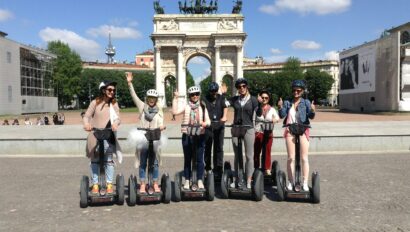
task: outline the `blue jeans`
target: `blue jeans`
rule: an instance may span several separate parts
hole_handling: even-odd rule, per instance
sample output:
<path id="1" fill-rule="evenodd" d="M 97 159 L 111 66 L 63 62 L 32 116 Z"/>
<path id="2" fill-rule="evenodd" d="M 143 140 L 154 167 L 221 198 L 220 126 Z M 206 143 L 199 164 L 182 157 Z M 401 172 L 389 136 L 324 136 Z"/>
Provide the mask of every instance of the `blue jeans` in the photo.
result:
<path id="1" fill-rule="evenodd" d="M 141 152 L 140 157 L 139 176 L 141 182 L 145 182 L 146 175 L 146 171 L 148 158 L 148 149 L 142 149 Z M 153 174 L 152 175 L 153 181 L 158 181 L 159 172 L 158 163 L 158 159 L 156 158 L 154 162 Z"/>
<path id="2" fill-rule="evenodd" d="M 106 182 L 109 183 L 113 183 L 114 171 L 113 153 L 115 145 L 108 143 L 105 139 L 104 141 L 104 153 L 105 151 L 104 160 L 105 174 Z M 92 183 L 94 184 L 98 184 L 99 170 L 99 156 L 97 153 L 97 156 L 91 159 L 91 164 L 90 164 L 92 175 Z M 98 151 L 98 146 L 97 144 L 96 151 Z"/>
<path id="3" fill-rule="evenodd" d="M 189 180 L 191 176 L 192 169 L 191 168 L 192 153 L 193 139 L 189 138 L 191 137 L 183 133 L 182 138 L 182 143 L 184 155 L 184 176 L 186 180 Z M 204 172 L 204 155 L 205 141 L 205 137 L 204 135 L 200 135 L 198 139 L 198 142 L 196 150 L 197 163 L 196 161 L 197 169 L 197 179 L 199 180 L 203 178 Z"/>

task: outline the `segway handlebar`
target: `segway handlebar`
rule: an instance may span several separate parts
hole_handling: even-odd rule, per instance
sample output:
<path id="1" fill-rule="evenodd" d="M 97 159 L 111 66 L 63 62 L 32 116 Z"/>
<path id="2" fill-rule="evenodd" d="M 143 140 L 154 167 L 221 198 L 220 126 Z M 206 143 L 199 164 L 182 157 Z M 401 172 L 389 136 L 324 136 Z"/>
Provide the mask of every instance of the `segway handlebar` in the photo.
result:
<path id="1" fill-rule="evenodd" d="M 182 127 L 186 127 L 197 128 L 202 128 L 202 125 L 200 124 L 181 124 Z"/>
<path id="2" fill-rule="evenodd" d="M 159 128 L 137 128 L 137 129 L 142 131 L 146 131 L 145 136 L 148 141 L 155 141 L 160 140 L 161 136 L 161 129 Z"/>
<path id="3" fill-rule="evenodd" d="M 306 128 L 310 128 L 312 127 L 308 124 L 304 124 L 295 123 L 291 124 L 287 124 L 282 126 L 282 128 L 290 127 L 291 125 L 295 125 Z"/>
<path id="4" fill-rule="evenodd" d="M 227 127 L 234 127 L 247 128 L 251 128 L 254 126 L 252 125 L 243 125 L 235 124 L 232 124 L 228 125 L 224 125 Z"/>
<path id="5" fill-rule="evenodd" d="M 97 140 L 107 140 L 111 138 L 113 135 L 114 137 L 112 128 L 92 128 L 93 133 L 94 131 L 94 136 L 95 136 Z"/>

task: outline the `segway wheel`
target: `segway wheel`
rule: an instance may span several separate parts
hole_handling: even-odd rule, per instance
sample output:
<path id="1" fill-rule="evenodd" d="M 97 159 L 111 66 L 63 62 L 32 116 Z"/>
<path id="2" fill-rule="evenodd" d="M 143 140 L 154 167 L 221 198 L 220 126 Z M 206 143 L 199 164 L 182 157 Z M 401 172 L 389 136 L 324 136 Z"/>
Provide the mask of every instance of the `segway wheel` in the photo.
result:
<path id="1" fill-rule="evenodd" d="M 83 176 L 81 181 L 80 188 L 80 207 L 82 208 L 86 208 L 88 206 L 88 202 L 89 184 L 89 180 L 88 176 Z"/>
<path id="2" fill-rule="evenodd" d="M 224 171 L 228 171 L 232 170 L 231 165 L 232 164 L 228 161 L 225 161 L 224 164 L 224 170 L 222 171 L 226 172 Z"/>
<path id="3" fill-rule="evenodd" d="M 225 170 L 222 175 L 221 182 L 221 186 L 222 198 L 226 199 L 229 198 L 229 193 L 228 189 L 229 183 L 229 172 L 230 172 L 229 170 Z"/>
<path id="4" fill-rule="evenodd" d="M 284 201 L 285 199 L 285 193 L 286 181 L 286 177 L 285 173 L 281 170 L 279 170 L 276 177 L 277 185 L 277 191 L 278 201 Z"/>
<path id="5" fill-rule="evenodd" d="M 214 174 L 211 172 L 209 172 L 206 179 L 206 184 L 207 192 L 206 199 L 209 201 L 213 201 L 215 196 L 215 191 L 214 178 Z"/>
<path id="6" fill-rule="evenodd" d="M 124 203 L 124 176 L 122 174 L 118 174 L 116 178 L 116 191 L 118 199 L 117 200 L 117 204 L 119 205 L 123 205 Z"/>
<path id="7" fill-rule="evenodd" d="M 256 201 L 260 201 L 263 199 L 264 187 L 264 180 L 262 172 L 258 169 L 257 168 L 254 172 L 253 177 L 253 183 L 252 187 L 254 200 Z"/>
<path id="8" fill-rule="evenodd" d="M 135 206 L 136 204 L 136 184 L 134 180 L 134 177 L 135 176 L 131 175 L 128 180 L 128 194 L 129 206 Z"/>
<path id="9" fill-rule="evenodd" d="M 174 183 L 174 201 L 176 202 L 180 202 L 181 200 L 181 174 L 182 173 L 178 172 L 175 174 Z"/>
<path id="10" fill-rule="evenodd" d="M 320 203 L 320 177 L 318 172 L 314 172 L 312 175 L 312 202 L 316 204 L 319 203 Z"/>
<path id="11" fill-rule="evenodd" d="M 278 161 L 274 160 L 272 163 L 271 168 L 271 174 L 272 172 L 271 179 L 272 177 L 273 186 L 277 186 L 277 182 L 276 177 L 280 169 L 280 167 Z"/>
<path id="12" fill-rule="evenodd" d="M 163 194 L 163 203 L 168 204 L 170 203 L 171 199 L 171 181 L 168 174 L 163 174 L 161 182 L 161 187 Z"/>

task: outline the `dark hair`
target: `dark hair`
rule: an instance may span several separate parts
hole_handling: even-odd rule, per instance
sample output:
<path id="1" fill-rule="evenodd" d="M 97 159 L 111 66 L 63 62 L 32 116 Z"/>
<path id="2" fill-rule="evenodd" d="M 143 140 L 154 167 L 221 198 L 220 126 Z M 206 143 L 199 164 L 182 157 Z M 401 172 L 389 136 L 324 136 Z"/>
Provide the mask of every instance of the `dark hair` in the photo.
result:
<path id="1" fill-rule="evenodd" d="M 271 95 L 270 92 L 269 92 L 266 90 L 261 90 L 259 93 L 260 97 L 263 93 L 264 94 L 268 95 L 269 99 L 271 99 Z"/>

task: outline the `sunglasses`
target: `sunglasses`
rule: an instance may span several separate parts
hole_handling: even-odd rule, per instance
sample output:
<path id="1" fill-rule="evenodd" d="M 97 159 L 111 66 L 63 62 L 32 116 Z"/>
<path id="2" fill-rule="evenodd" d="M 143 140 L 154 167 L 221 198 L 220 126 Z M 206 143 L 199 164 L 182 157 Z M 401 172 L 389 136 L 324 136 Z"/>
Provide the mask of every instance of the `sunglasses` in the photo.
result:
<path id="1" fill-rule="evenodd" d="M 196 96 L 198 96 L 200 95 L 200 93 L 193 93 L 188 95 L 191 97 Z"/>
<path id="2" fill-rule="evenodd" d="M 304 90 L 298 89 L 294 89 L 291 91 L 299 93 L 303 91 Z"/>
<path id="3" fill-rule="evenodd" d="M 264 100 L 268 100 L 270 98 L 268 97 L 260 97 Z"/>
<path id="4" fill-rule="evenodd" d="M 247 85 L 240 85 L 236 88 L 238 89 L 242 89 L 247 87 Z"/>
<path id="5" fill-rule="evenodd" d="M 107 88 L 106 90 L 109 92 L 115 92 L 117 90 L 113 88 Z"/>

